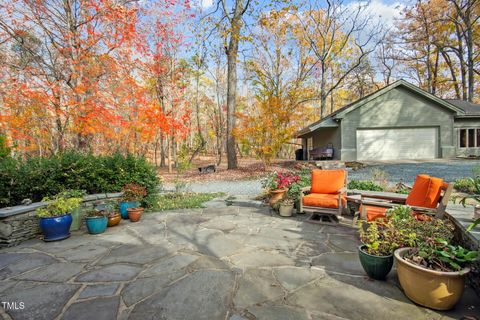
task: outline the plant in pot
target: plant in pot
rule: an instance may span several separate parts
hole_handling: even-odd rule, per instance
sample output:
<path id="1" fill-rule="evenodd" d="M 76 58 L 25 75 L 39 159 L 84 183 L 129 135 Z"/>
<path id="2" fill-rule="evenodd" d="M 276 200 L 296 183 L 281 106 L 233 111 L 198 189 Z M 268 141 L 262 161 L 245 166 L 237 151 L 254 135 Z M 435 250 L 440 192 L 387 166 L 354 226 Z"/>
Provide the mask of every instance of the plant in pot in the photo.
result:
<path id="1" fill-rule="evenodd" d="M 73 209 L 71 213 L 72 218 L 72 222 L 70 227 L 70 231 L 75 231 L 80 229 L 82 221 L 82 212 L 80 204 L 79 206 Z M 85 190 L 79 190 L 73 189 L 69 190 L 65 190 L 57 195 L 66 198 L 79 198 L 83 199 L 83 197 L 87 194 Z"/>
<path id="2" fill-rule="evenodd" d="M 416 303 L 432 309 L 441 310 L 450 310 L 462 296 L 465 284 L 465 277 L 469 272 L 468 264 L 478 258 L 478 252 L 464 249 L 451 243 L 453 236 L 453 226 L 450 221 L 437 219 L 429 221 L 419 221 L 415 219 L 394 221 L 395 227 L 400 228 L 405 233 L 415 234 L 415 241 L 411 247 L 397 249 L 394 254 L 397 265 L 397 274 L 401 285 L 407 297 Z"/>
<path id="3" fill-rule="evenodd" d="M 415 220 L 412 214 L 412 209 L 408 206 L 396 206 L 386 211 L 386 219 L 380 219 L 370 222 L 365 222 L 359 225 L 360 238 L 362 242 L 358 249 L 359 257 L 362 266 L 371 279 L 384 280 L 392 268 L 394 259 L 393 254 L 396 249 L 402 247 L 414 244 L 415 240 L 415 234 L 398 227 L 395 223 L 401 221 L 411 221 Z"/>
<path id="4" fill-rule="evenodd" d="M 277 203 L 278 207 L 278 211 L 279 215 L 284 217 L 288 217 L 292 216 L 294 207 L 294 198 L 290 197 L 287 191 L 287 197 L 281 200 Z"/>
<path id="5" fill-rule="evenodd" d="M 119 208 L 118 203 L 114 202 L 108 202 L 106 206 L 106 207 L 108 214 L 108 227 L 112 227 L 118 225 L 120 222 L 122 218 L 121 219 L 121 215 L 119 212 Z"/>
<path id="6" fill-rule="evenodd" d="M 300 177 L 290 172 L 274 172 L 268 176 L 262 183 L 262 186 L 268 190 L 270 195 L 269 200 L 269 204 L 272 206 L 279 201 L 285 197 L 287 192 L 290 185 L 300 179 Z"/>
<path id="7" fill-rule="evenodd" d="M 132 208 L 136 208 L 140 206 L 140 202 L 147 194 L 146 188 L 136 183 L 127 183 L 122 189 L 123 194 L 121 200 L 119 204 L 119 210 L 122 218 L 127 219 L 129 218 L 127 209 Z"/>
<path id="8" fill-rule="evenodd" d="M 89 211 L 87 213 L 85 220 L 88 232 L 91 234 L 99 234 L 104 233 L 106 229 L 108 224 L 108 219 L 109 211 L 104 208 L 105 207 L 101 206 L 97 206 Z"/>
<path id="9" fill-rule="evenodd" d="M 473 186 L 474 193 L 459 198 L 459 203 L 466 207 L 466 203 L 469 199 L 476 202 L 477 203 L 474 207 L 473 222 L 467 229 L 467 231 L 470 231 L 478 225 L 480 224 L 480 176 L 477 175 L 475 178 L 466 178 L 467 181 L 469 181 L 469 185 Z M 454 202 L 458 199 L 458 198 L 454 198 Z"/>
<path id="10" fill-rule="evenodd" d="M 49 203 L 44 207 L 36 210 L 37 215 L 40 219 L 39 225 L 44 236 L 43 241 L 53 241 L 65 239 L 70 236 L 70 227 L 72 223 L 72 218 L 71 214 L 73 210 L 79 207 L 83 199 L 81 198 L 70 197 L 72 198 L 65 197 L 60 194 L 52 198 L 45 197 L 42 201 Z"/>
<path id="11" fill-rule="evenodd" d="M 384 221 L 377 220 L 370 222 L 365 222 L 359 225 L 360 238 L 362 243 L 358 248 L 359 258 L 363 268 L 370 278 L 378 280 L 384 280 L 392 268 L 394 259 L 393 256 L 393 251 L 403 244 L 399 243 L 398 233 L 391 221 L 386 220 Z"/>

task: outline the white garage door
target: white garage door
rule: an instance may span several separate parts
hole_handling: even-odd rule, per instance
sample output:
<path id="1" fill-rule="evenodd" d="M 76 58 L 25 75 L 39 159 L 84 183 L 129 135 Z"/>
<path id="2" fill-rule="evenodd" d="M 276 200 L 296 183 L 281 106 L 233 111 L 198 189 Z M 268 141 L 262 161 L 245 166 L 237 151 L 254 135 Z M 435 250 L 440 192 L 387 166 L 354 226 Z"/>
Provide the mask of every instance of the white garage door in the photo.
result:
<path id="1" fill-rule="evenodd" d="M 438 139 L 437 128 L 404 128 L 400 129 L 396 128 L 389 128 L 385 129 L 361 129 L 357 130 L 357 160 L 384 160 L 407 159 L 431 159 L 437 157 L 438 143 Z"/>

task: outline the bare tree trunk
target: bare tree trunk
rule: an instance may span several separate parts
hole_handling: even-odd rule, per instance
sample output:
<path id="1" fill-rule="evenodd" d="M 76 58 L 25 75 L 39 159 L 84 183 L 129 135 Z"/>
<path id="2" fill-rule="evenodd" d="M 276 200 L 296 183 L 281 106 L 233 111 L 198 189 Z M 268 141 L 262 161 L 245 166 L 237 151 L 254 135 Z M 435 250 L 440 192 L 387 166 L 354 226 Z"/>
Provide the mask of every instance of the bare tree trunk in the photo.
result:
<path id="1" fill-rule="evenodd" d="M 229 41 L 228 48 L 226 48 L 227 60 L 227 132 L 226 145 L 227 153 L 228 169 L 236 169 L 238 166 L 236 150 L 236 142 L 233 132 L 236 122 L 236 118 L 235 114 L 236 110 L 237 68 L 238 49 L 240 37 L 240 32 L 243 24 L 242 17 L 246 10 L 249 4 L 249 0 L 245 5 L 244 0 L 236 0 L 235 3 L 232 17 L 229 16 L 226 0 L 222 0 L 225 15 L 228 16 L 230 23 Z"/>

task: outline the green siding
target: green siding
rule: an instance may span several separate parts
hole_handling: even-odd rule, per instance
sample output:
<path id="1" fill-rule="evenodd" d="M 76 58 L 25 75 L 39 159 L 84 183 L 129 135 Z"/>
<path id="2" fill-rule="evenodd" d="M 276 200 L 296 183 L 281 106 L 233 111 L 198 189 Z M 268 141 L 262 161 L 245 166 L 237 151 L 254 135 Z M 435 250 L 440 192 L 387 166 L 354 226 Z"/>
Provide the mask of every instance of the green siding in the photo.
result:
<path id="1" fill-rule="evenodd" d="M 441 157 L 454 157 L 455 141 L 453 134 L 453 111 L 437 105 L 418 94 L 402 87 L 396 87 L 373 100 L 366 103 L 360 107 L 346 114 L 341 121 L 341 160 L 356 160 L 356 130 L 359 128 L 380 128 L 395 127 L 399 128 L 420 127 L 437 127 L 439 130 L 439 146 L 438 155 Z"/>

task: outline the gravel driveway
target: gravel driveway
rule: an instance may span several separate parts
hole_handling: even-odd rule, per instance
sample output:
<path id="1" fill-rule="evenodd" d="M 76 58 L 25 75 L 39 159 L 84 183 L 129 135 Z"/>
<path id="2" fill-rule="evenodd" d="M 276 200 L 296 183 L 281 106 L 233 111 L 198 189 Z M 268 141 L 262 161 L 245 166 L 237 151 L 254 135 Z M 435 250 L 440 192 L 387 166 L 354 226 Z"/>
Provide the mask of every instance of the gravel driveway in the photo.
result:
<path id="1" fill-rule="evenodd" d="M 421 173 L 425 173 L 433 176 L 442 178 L 447 181 L 453 181 L 458 178 L 463 177 L 472 176 L 473 169 L 476 167 L 480 167 L 480 160 L 441 160 L 443 161 L 429 162 L 403 163 L 391 164 L 380 164 L 370 165 L 366 168 L 355 171 L 351 171 L 349 174 L 349 179 L 366 180 L 371 179 L 372 175 L 372 170 L 375 168 L 385 171 L 388 175 L 387 180 L 392 183 L 397 183 L 402 179 L 404 183 L 412 184 L 417 174 Z"/>
<path id="2" fill-rule="evenodd" d="M 372 164 L 363 169 L 349 172 L 349 180 L 368 180 L 372 178 L 372 170 L 376 168 L 386 172 L 388 181 L 393 184 L 397 183 L 401 180 L 407 184 L 412 184 L 415 178 L 418 173 L 425 173 L 433 176 L 440 177 L 448 181 L 454 181 L 456 178 L 470 176 L 472 175 L 472 170 L 476 167 L 480 167 L 480 160 L 442 160 L 433 162 L 392 163 Z M 237 181 L 219 181 L 197 182 L 189 184 L 189 190 L 196 192 L 224 192 L 231 195 L 237 195 L 254 196 L 259 194 L 262 189 L 261 184 L 261 180 L 241 180 Z M 174 185 L 166 185 L 164 189 L 172 189 Z"/>

